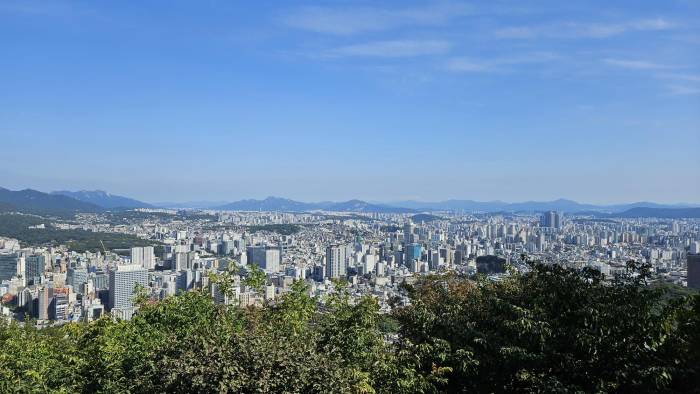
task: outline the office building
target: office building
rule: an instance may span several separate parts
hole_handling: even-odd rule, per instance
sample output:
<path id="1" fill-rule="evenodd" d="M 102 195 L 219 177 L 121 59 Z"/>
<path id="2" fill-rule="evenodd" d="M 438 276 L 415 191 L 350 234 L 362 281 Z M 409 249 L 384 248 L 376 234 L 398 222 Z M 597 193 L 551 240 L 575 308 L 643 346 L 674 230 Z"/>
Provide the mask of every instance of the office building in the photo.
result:
<path id="1" fill-rule="evenodd" d="M 66 283 L 71 286 L 74 293 L 83 294 L 82 290 L 83 286 L 88 280 L 88 273 L 87 268 L 83 267 L 69 267 L 67 271 Z"/>
<path id="2" fill-rule="evenodd" d="M 548 228 L 560 229 L 562 226 L 562 221 L 561 214 L 555 211 L 548 211 L 543 214 L 540 219 L 540 226 Z"/>
<path id="3" fill-rule="evenodd" d="M 24 264 L 25 266 L 24 270 L 25 276 L 27 280 L 28 285 L 40 283 L 40 279 L 44 272 L 45 268 L 45 255 L 31 255 L 24 258 Z"/>
<path id="4" fill-rule="evenodd" d="M 136 264 L 129 264 L 127 265 L 118 265 L 109 272 L 109 309 L 119 308 L 120 309 L 127 309 L 133 307 L 133 298 L 135 294 L 135 286 L 139 285 L 145 288 L 148 284 L 148 271 L 140 265 Z"/>
<path id="5" fill-rule="evenodd" d="M 700 289 L 700 254 L 694 253 L 696 254 L 690 253 L 687 256 L 687 286 L 690 288 Z"/>
<path id="6" fill-rule="evenodd" d="M 414 242 L 413 236 L 415 229 L 415 227 L 411 221 L 409 220 L 404 224 L 403 231 L 403 237 L 404 245 Z"/>
<path id="7" fill-rule="evenodd" d="M 4 253 L 0 255 L 0 281 L 9 280 L 17 274 L 18 268 L 18 262 L 19 256 L 15 253 Z"/>
<path id="8" fill-rule="evenodd" d="M 412 261 L 421 259 L 422 252 L 422 248 L 421 244 L 415 243 L 411 243 L 406 245 L 405 250 L 405 257 L 404 264 L 410 265 Z"/>
<path id="9" fill-rule="evenodd" d="M 188 269 L 188 253 L 186 252 L 177 252 L 173 254 L 172 263 L 172 269 L 176 271 L 183 271 Z"/>
<path id="10" fill-rule="evenodd" d="M 247 249 L 247 263 L 255 265 L 268 272 L 280 272 L 281 256 L 279 248 L 261 245 L 257 246 L 249 246 Z"/>
<path id="11" fill-rule="evenodd" d="M 53 287 L 44 287 L 38 290 L 38 307 L 37 311 L 35 315 L 39 320 L 47 320 L 50 318 L 51 310 L 50 312 L 51 303 L 53 299 Z"/>
<path id="12" fill-rule="evenodd" d="M 186 270 L 184 271 L 180 271 L 177 276 L 176 283 L 176 292 L 185 292 L 193 289 L 196 280 L 197 272 L 190 270 Z"/>

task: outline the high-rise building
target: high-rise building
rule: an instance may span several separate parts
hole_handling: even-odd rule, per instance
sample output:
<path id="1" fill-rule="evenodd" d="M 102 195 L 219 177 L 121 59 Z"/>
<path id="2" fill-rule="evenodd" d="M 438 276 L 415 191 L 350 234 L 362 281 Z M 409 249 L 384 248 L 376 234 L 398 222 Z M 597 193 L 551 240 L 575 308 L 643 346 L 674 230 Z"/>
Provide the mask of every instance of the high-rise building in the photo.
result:
<path id="1" fill-rule="evenodd" d="M 35 316 L 40 320 L 48 320 L 50 316 L 50 308 L 53 297 L 53 288 L 49 287 L 42 287 L 38 292 L 38 308 L 37 312 Z"/>
<path id="2" fill-rule="evenodd" d="M 51 301 L 49 311 L 49 315 L 50 319 L 55 320 L 60 320 L 66 318 L 69 305 L 68 295 L 62 293 L 54 295 Z"/>
<path id="3" fill-rule="evenodd" d="M 136 264 L 129 264 L 127 265 L 117 265 L 114 269 L 109 271 L 109 305 L 110 309 L 118 308 L 121 309 L 133 308 L 133 300 L 135 287 L 137 284 L 147 288 L 148 282 L 148 271 L 140 265 Z"/>
<path id="4" fill-rule="evenodd" d="M 73 288 L 73 292 L 80 294 L 82 294 L 82 288 L 84 284 L 88 282 L 88 273 L 87 268 L 83 267 L 69 267 L 67 271 L 67 284 Z"/>
<path id="5" fill-rule="evenodd" d="M 24 274 L 28 285 L 36 284 L 40 282 L 40 279 L 44 272 L 45 268 L 45 255 L 31 255 L 25 257 L 24 262 Z"/>
<path id="6" fill-rule="evenodd" d="M 178 272 L 176 283 L 176 287 L 177 291 L 187 291 L 191 290 L 194 286 L 196 277 L 196 271 L 185 270 L 187 271 L 182 271 Z"/>
<path id="7" fill-rule="evenodd" d="M 173 254 L 172 263 L 172 268 L 176 271 L 182 271 L 188 269 L 188 253 L 186 252 L 177 252 Z"/>
<path id="8" fill-rule="evenodd" d="M 281 256 L 279 248 L 261 245 L 256 246 L 251 246 L 247 247 L 247 263 L 250 264 L 256 265 L 262 269 L 269 272 L 280 272 Z"/>
<path id="9" fill-rule="evenodd" d="M 562 227 L 562 221 L 561 214 L 555 211 L 549 211 L 544 213 L 541 217 L 540 222 L 541 227 L 553 228 L 558 229 Z"/>
<path id="10" fill-rule="evenodd" d="M 346 276 L 347 272 L 347 247 L 343 245 L 331 245 L 326 248 L 326 268 L 325 273 L 327 278 L 341 278 Z"/>
<path id="11" fill-rule="evenodd" d="M 409 219 L 404 225 L 403 229 L 404 245 L 414 242 L 413 239 L 413 235 L 415 227 Z"/>
<path id="12" fill-rule="evenodd" d="M 219 248 L 218 253 L 222 255 L 227 255 L 231 253 L 235 248 L 235 245 L 233 240 L 223 240 L 219 245 L 218 250 Z"/>
<path id="13" fill-rule="evenodd" d="M 409 265 L 412 261 L 421 259 L 422 252 L 422 248 L 421 244 L 415 243 L 411 243 L 406 245 L 405 250 L 405 257 L 404 264 Z"/>
<path id="14" fill-rule="evenodd" d="M 145 247 L 137 247 L 131 248 L 131 263 L 140 265 L 144 268 L 148 270 L 155 269 L 155 261 L 154 250 L 152 246 L 147 246 Z"/>
<path id="15" fill-rule="evenodd" d="M 690 288 L 700 289 L 700 254 L 695 253 L 689 253 L 687 256 L 687 286 Z"/>
<path id="16" fill-rule="evenodd" d="M 96 290 L 103 290 L 109 288 L 109 278 L 107 274 L 103 271 L 98 271 L 89 273 L 89 279 L 93 281 L 93 285 Z"/>
<path id="17" fill-rule="evenodd" d="M 693 254 L 700 254 L 700 241 L 695 241 L 690 243 L 690 253 Z"/>
<path id="18" fill-rule="evenodd" d="M 18 255 L 15 253 L 4 253 L 0 255 L 0 281 L 6 280 L 10 279 L 17 274 L 18 266 Z"/>

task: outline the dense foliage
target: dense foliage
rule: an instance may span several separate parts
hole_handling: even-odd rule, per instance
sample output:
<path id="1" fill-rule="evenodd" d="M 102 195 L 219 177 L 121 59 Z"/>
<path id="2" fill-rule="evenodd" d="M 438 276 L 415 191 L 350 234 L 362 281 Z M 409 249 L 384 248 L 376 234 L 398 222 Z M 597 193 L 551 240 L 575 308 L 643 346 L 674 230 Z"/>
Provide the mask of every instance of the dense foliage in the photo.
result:
<path id="1" fill-rule="evenodd" d="M 393 316 L 380 315 L 377 302 L 368 296 L 355 303 L 342 291 L 319 304 L 302 282 L 296 282 L 288 294 L 262 308 L 242 308 L 214 304 L 207 294 L 192 291 L 158 302 L 141 302 L 141 310 L 132 320 L 114 322 L 106 318 L 90 324 L 73 324 L 58 328 L 37 330 L 7 323 L 0 328 L 0 392 L 213 392 L 368 393 L 552 391 L 611 392 L 691 391 L 700 388 L 700 298 L 697 294 L 671 298 L 664 287 L 647 286 L 648 267 L 630 264 L 630 273 L 606 282 L 596 270 L 573 271 L 554 266 L 533 265 L 530 273 L 496 281 L 445 276 L 427 278 L 414 287 L 404 286 L 412 302 L 406 306 L 398 306 Z"/>
<path id="2" fill-rule="evenodd" d="M 160 245 L 158 241 L 146 240 L 130 234 L 86 231 L 81 229 L 63 230 L 52 225 L 50 220 L 38 216 L 18 214 L 6 214 L 0 213 L 0 236 L 18 239 L 22 244 L 37 245 L 67 245 L 70 250 L 80 253 L 87 251 L 95 252 L 102 251 L 102 242 L 108 250 L 119 249 L 126 249 L 136 246 Z M 44 224 L 45 228 L 31 228 L 29 227 Z"/>

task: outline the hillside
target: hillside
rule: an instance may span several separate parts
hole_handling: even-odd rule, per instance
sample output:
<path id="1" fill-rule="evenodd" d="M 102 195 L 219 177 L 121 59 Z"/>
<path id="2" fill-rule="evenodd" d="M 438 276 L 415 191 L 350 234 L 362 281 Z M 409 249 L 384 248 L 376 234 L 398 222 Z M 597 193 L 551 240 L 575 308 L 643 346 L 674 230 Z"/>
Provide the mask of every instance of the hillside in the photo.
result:
<path id="1" fill-rule="evenodd" d="M 102 212 L 103 208 L 95 204 L 77 200 L 67 196 L 49 194 L 30 189 L 14 191 L 8 189 L 0 188 L 0 203 L 5 211 L 15 210 L 20 212 L 40 214 L 70 214 L 78 212 Z"/>
<path id="2" fill-rule="evenodd" d="M 693 218 L 700 218 L 700 208 L 661 208 L 639 207 L 627 210 L 623 212 L 608 215 L 609 217 L 626 218 L 666 218 L 670 219 Z"/>
<path id="3" fill-rule="evenodd" d="M 570 213 L 589 212 L 616 213 L 640 207 L 675 209 L 697 207 L 697 205 L 689 204 L 661 204 L 650 202 L 639 202 L 609 205 L 601 205 L 582 203 L 566 199 L 558 199 L 551 201 L 531 201 L 508 203 L 501 201 L 450 200 L 434 202 L 402 201 L 390 203 L 391 206 L 404 207 L 427 211 L 458 211 L 494 213 L 499 212 L 541 212 L 551 210 Z"/>
<path id="4" fill-rule="evenodd" d="M 18 239 L 22 246 L 49 246 L 66 245 L 73 251 L 80 253 L 87 251 L 95 252 L 103 250 L 103 246 L 109 250 L 118 249 L 125 249 L 135 246 L 161 245 L 158 241 L 145 240 L 136 236 L 128 234 L 105 232 L 95 232 L 78 229 L 68 230 L 59 229 L 52 225 L 51 221 L 37 216 L 18 214 L 0 213 L 0 236 Z M 45 228 L 31 228 L 29 227 L 43 224 Z"/>
<path id="5" fill-rule="evenodd" d="M 390 206 L 378 204 L 374 204 L 359 200 L 348 200 L 350 201 L 335 203 L 325 208 L 328 211 L 368 213 L 413 213 L 417 211 L 407 208 Z"/>
<path id="6" fill-rule="evenodd" d="M 55 191 L 50 193 L 53 195 L 60 195 L 67 196 L 80 201 L 96 205 L 106 209 L 125 208 L 129 209 L 138 208 L 153 208 L 153 205 L 127 197 L 111 194 L 101 190 L 89 191 L 85 190 L 79 191 Z"/>
<path id="7" fill-rule="evenodd" d="M 262 200 L 246 199 L 212 208 L 214 209 L 236 211 L 275 211 L 302 212 L 318 210 L 345 212 L 394 213 L 404 213 L 415 212 L 411 209 L 368 203 L 360 200 L 351 200 L 343 202 L 321 202 L 313 203 L 301 202 L 289 199 L 276 197 L 268 197 Z"/>

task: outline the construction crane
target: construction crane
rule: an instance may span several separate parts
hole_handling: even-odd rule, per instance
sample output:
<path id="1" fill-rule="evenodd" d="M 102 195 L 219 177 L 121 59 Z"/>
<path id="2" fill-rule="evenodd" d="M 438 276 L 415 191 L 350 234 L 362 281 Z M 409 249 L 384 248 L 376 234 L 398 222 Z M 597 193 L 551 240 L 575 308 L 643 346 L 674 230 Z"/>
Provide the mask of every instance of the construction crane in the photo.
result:
<path id="1" fill-rule="evenodd" d="M 105 256 L 106 258 L 107 254 L 107 250 L 102 240 L 100 240 L 100 242 L 102 246 Z"/>

